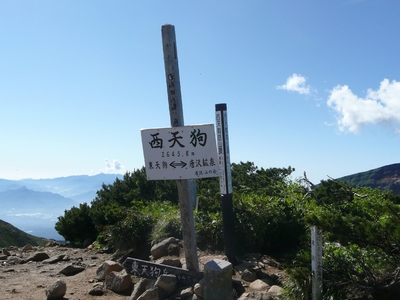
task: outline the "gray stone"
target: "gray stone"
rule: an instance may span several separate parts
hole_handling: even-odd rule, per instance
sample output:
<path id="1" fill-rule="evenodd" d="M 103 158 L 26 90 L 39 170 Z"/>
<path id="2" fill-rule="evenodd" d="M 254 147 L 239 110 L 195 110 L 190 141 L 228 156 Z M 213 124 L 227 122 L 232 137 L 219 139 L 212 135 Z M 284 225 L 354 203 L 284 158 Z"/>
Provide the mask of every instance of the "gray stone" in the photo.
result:
<path id="1" fill-rule="evenodd" d="M 187 288 L 182 290 L 180 294 L 181 299 L 185 299 L 190 297 L 193 296 L 194 292 L 193 294 L 193 289 L 190 287 Z"/>
<path id="2" fill-rule="evenodd" d="M 252 282 L 256 280 L 257 278 L 256 272 L 254 270 L 250 269 L 245 269 L 241 275 L 241 279 L 242 279 L 248 282 Z"/>
<path id="3" fill-rule="evenodd" d="M 53 264 L 63 260 L 63 259 L 65 255 L 63 254 L 59 255 L 53 256 L 42 261 L 44 263 Z"/>
<path id="4" fill-rule="evenodd" d="M 159 292 L 161 293 L 161 291 L 160 290 L 162 290 L 164 292 L 162 296 L 164 296 L 162 298 L 169 296 L 175 291 L 177 284 L 177 280 L 176 276 L 172 274 L 167 274 L 169 275 L 161 275 L 161 276 L 157 278 L 155 285 L 157 287 L 160 289 Z"/>
<path id="5" fill-rule="evenodd" d="M 6 255 L 0 255 L 0 260 L 7 260 L 8 256 Z"/>
<path id="6" fill-rule="evenodd" d="M 128 275 L 124 269 L 123 271 L 119 272 L 114 271 L 107 275 L 105 279 L 105 286 L 116 293 L 123 293 L 132 288 L 133 284 L 131 278 L 129 274 Z"/>
<path id="7" fill-rule="evenodd" d="M 8 268 L 10 269 L 5 269 L 1 272 L 5 273 L 8 273 L 15 272 L 15 269 L 14 268 Z"/>
<path id="8" fill-rule="evenodd" d="M 281 295 L 283 291 L 283 288 L 279 286 L 275 285 L 274 285 L 268 290 L 267 295 L 267 296 L 274 297 Z"/>
<path id="9" fill-rule="evenodd" d="M 260 292 L 252 292 L 248 293 L 244 293 L 237 299 L 240 300 L 245 300 L 249 299 L 254 300 L 271 300 L 271 297 L 267 296 L 266 293 Z"/>
<path id="10" fill-rule="evenodd" d="M 249 286 L 252 290 L 259 291 L 267 291 L 270 287 L 266 282 L 260 279 L 256 279 L 258 280 L 253 281 Z"/>
<path id="11" fill-rule="evenodd" d="M 193 289 L 195 295 L 199 296 L 200 297 L 204 297 L 204 279 L 201 280 L 193 286 L 195 287 Z"/>
<path id="12" fill-rule="evenodd" d="M 242 273 L 247 269 L 251 269 L 255 267 L 256 265 L 255 263 L 247 262 L 242 262 L 244 263 L 239 264 L 234 267 L 236 271 L 237 270 L 240 274 Z"/>
<path id="13" fill-rule="evenodd" d="M 65 282 L 61 280 L 57 280 L 56 282 L 47 288 L 45 292 L 46 292 L 47 300 L 55 300 L 62 299 L 64 296 L 66 292 L 67 287 Z"/>
<path id="14" fill-rule="evenodd" d="M 134 288 L 131 295 L 129 300 L 136 300 L 145 292 L 146 288 L 150 283 L 152 281 L 151 279 L 143 278 L 140 281 L 134 285 Z"/>
<path id="15" fill-rule="evenodd" d="M 7 256 L 11 256 L 11 254 L 7 249 L 3 248 L 2 251 L 3 254 Z"/>
<path id="16" fill-rule="evenodd" d="M 64 275 L 67 276 L 72 276 L 77 274 L 85 270 L 85 268 L 81 266 L 73 265 L 68 265 L 59 272 L 59 273 Z"/>
<path id="17" fill-rule="evenodd" d="M 182 264 L 179 258 L 161 258 L 157 260 L 156 263 L 171 266 L 181 268 L 182 266 Z"/>
<path id="18" fill-rule="evenodd" d="M 158 287 L 151 289 L 145 291 L 137 300 L 160 300 L 159 296 L 158 295 Z"/>
<path id="19" fill-rule="evenodd" d="M 218 259 L 207 262 L 204 268 L 204 278 L 205 282 L 204 289 L 204 298 L 208 300 L 215 300 L 228 299 L 232 298 L 232 264 L 226 261 Z"/>
<path id="20" fill-rule="evenodd" d="M 181 248 L 178 244 L 174 243 L 168 246 L 168 255 L 172 256 L 176 256 L 179 257 L 180 255 Z"/>
<path id="21" fill-rule="evenodd" d="M 103 286 L 101 285 L 97 285 L 93 287 L 89 292 L 90 295 L 99 296 L 105 295 L 104 294 Z"/>
<path id="22" fill-rule="evenodd" d="M 114 271 L 118 272 L 123 270 L 123 267 L 118 263 L 114 261 L 108 260 L 104 262 L 103 262 L 101 266 L 97 269 L 96 274 L 97 276 L 95 277 L 99 280 L 104 280 L 108 274 L 109 274 Z"/>
<path id="23" fill-rule="evenodd" d="M 7 257 L 7 263 L 10 264 L 14 265 L 15 264 L 22 264 L 26 263 L 26 260 L 24 260 L 19 257 L 15 256 L 11 256 Z"/>
<path id="24" fill-rule="evenodd" d="M 34 249 L 32 245 L 28 244 L 26 244 L 21 250 L 24 252 L 29 251 L 33 251 Z"/>
<path id="25" fill-rule="evenodd" d="M 39 262 L 49 258 L 49 255 L 47 253 L 43 252 L 38 252 L 34 254 L 27 259 L 27 261 L 30 261 Z"/>
<path id="26" fill-rule="evenodd" d="M 150 252 L 154 259 L 157 259 L 163 256 L 167 256 L 168 254 L 168 249 L 171 244 L 178 244 L 180 240 L 173 237 L 170 237 L 156 244 L 151 248 Z"/>

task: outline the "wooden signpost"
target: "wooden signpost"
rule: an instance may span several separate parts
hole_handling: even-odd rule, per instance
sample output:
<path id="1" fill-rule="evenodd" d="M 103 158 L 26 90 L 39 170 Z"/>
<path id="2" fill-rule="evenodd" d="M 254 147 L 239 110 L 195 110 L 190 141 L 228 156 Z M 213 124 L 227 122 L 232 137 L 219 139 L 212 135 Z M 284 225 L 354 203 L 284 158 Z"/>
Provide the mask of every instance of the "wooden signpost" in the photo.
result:
<path id="1" fill-rule="evenodd" d="M 311 264 L 312 276 L 312 300 L 322 300 L 323 284 L 323 278 L 322 257 L 323 251 L 322 238 L 322 234 L 320 230 L 315 226 L 311 226 L 311 256 L 312 260 Z M 310 193 L 312 192 L 311 183 L 307 177 L 306 172 L 304 172 L 304 178 L 308 188 L 308 192 Z"/>
<path id="2" fill-rule="evenodd" d="M 204 276 L 202 272 L 193 271 L 189 271 L 184 269 L 166 265 L 154 263 L 134 258 L 128 258 L 123 262 L 123 266 L 129 275 L 130 274 L 136 276 L 153 279 L 157 279 L 160 275 L 172 274 L 176 276 L 178 282 L 189 285 L 193 285 L 201 280 Z"/>
<path id="3" fill-rule="evenodd" d="M 183 110 L 181 94 L 180 83 L 178 60 L 175 30 L 174 26 L 168 24 L 162 26 L 162 38 L 166 79 L 170 117 L 170 122 L 172 127 L 184 126 Z M 187 268 L 192 271 L 199 271 L 198 261 L 196 239 L 192 203 L 194 202 L 192 190 L 192 185 L 188 179 L 184 179 L 180 180 L 177 180 L 177 184 L 180 207 L 181 224 Z"/>

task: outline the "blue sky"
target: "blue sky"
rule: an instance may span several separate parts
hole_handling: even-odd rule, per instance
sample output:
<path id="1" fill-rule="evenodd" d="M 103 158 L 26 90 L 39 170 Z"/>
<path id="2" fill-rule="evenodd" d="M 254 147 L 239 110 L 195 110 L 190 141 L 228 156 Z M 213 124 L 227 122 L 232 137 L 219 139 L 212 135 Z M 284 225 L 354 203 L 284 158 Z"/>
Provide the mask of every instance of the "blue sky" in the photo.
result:
<path id="1" fill-rule="evenodd" d="M 227 103 L 232 162 L 251 161 L 260 167 L 295 167 L 294 179 L 306 172 L 312 182 L 339 177 L 399 162 L 400 130 L 400 18 L 400 2 L 396 0 L 278 1 L 49 1 L 15 1 L 1 0 L 0 5 L 0 129 L 2 141 L 0 149 L 0 178 L 12 179 L 31 178 L 48 178 L 73 175 L 132 171 L 144 165 L 140 129 L 170 126 L 161 37 L 161 26 L 168 23 L 175 26 L 177 41 L 185 125 L 215 123 L 215 103 Z"/>

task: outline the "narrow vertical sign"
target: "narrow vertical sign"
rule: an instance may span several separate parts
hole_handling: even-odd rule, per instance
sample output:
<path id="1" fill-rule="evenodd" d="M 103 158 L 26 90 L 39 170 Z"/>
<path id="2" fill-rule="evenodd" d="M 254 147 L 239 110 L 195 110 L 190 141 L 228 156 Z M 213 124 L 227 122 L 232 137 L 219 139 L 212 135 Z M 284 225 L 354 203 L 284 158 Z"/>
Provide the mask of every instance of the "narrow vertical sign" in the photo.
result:
<path id="1" fill-rule="evenodd" d="M 311 244 L 312 266 L 312 300 L 318 300 L 322 299 L 322 292 L 323 280 L 322 275 L 323 277 L 322 266 L 322 235 L 320 231 L 316 226 L 311 226 Z"/>
<path id="2" fill-rule="evenodd" d="M 221 175 L 220 178 L 220 190 L 222 194 L 232 194 L 232 185 L 230 163 L 229 138 L 228 132 L 227 115 L 227 108 L 226 104 L 216 104 L 216 130 L 218 150 L 217 149 Z"/>
<path id="3" fill-rule="evenodd" d="M 216 128 L 217 134 L 218 156 L 221 174 L 220 177 L 221 204 L 222 208 L 224 244 L 224 251 L 229 260 L 232 264 L 236 264 L 234 233 L 234 219 L 233 208 L 232 189 L 231 170 L 228 132 L 227 113 L 227 104 L 217 104 L 215 109 L 216 111 Z"/>

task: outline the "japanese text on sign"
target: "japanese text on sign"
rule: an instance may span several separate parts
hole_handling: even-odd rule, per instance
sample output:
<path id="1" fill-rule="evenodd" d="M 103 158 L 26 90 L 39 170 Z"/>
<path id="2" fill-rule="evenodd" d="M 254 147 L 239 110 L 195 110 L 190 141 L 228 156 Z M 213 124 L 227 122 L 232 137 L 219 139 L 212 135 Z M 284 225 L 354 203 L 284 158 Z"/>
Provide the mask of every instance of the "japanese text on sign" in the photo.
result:
<path id="1" fill-rule="evenodd" d="M 176 179 L 190 179 L 211 177 L 215 177 L 219 176 L 219 170 L 214 128 L 213 124 L 151 129 L 142 129 L 141 131 L 147 178 L 151 180 Z"/>
<path id="2" fill-rule="evenodd" d="M 196 283 L 200 281 L 203 277 L 203 273 L 194 271 L 190 271 L 183 269 L 165 265 L 150 262 L 128 257 L 124 262 L 123 265 L 127 272 L 129 274 L 141 277 L 155 279 L 162 275 L 172 274 L 176 276 L 178 282 L 179 282 L 191 285 Z"/>

